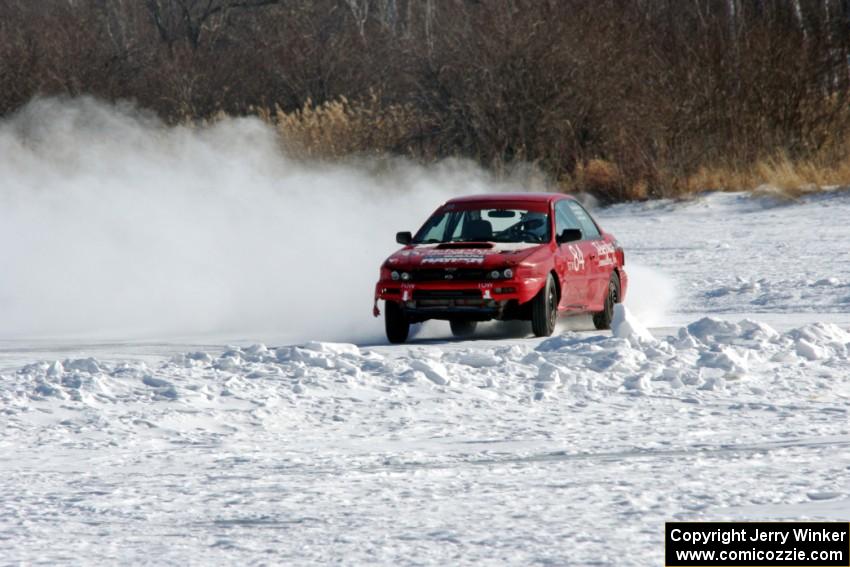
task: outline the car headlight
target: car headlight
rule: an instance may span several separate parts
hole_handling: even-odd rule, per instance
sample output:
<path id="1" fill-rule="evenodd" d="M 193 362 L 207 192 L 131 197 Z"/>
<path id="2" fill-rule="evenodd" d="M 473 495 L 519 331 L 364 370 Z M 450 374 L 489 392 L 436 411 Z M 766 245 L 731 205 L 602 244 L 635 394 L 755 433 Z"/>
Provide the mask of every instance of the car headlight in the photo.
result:
<path id="1" fill-rule="evenodd" d="M 395 271 L 394 270 L 391 274 L 391 279 L 395 281 L 399 280 L 400 277 L 399 272 Z"/>
<path id="2" fill-rule="evenodd" d="M 409 281 L 411 278 L 411 274 L 407 272 L 403 272 L 401 275 L 402 282 L 403 281 Z"/>
<path id="3" fill-rule="evenodd" d="M 487 276 L 490 279 L 511 279 L 514 274 L 511 268 L 500 270 L 494 270 L 488 273 Z"/>

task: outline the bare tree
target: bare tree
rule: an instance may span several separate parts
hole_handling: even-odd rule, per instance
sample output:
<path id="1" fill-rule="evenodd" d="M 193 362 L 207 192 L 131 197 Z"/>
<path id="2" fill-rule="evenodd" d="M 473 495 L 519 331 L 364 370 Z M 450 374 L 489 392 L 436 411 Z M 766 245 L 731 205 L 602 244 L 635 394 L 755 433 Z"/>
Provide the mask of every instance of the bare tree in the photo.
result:
<path id="1" fill-rule="evenodd" d="M 279 4 L 282 0 L 144 0 L 162 40 L 170 44 L 181 39 L 187 39 L 193 48 L 197 48 L 201 40 L 202 33 L 216 28 L 230 10 L 258 8 Z"/>
<path id="2" fill-rule="evenodd" d="M 171 120 L 206 118 L 222 111 L 239 115 L 279 106 L 284 113 L 345 98 L 363 110 L 358 125 L 372 115 L 377 129 L 389 110 L 403 108 L 408 133 L 369 137 L 369 141 L 394 140 L 387 151 L 402 151 L 421 158 L 465 156 L 497 169 L 531 161 L 556 180 L 579 180 L 589 163 L 609 163 L 609 192 L 616 197 L 674 191 L 677 182 L 708 164 L 721 164 L 737 170 L 778 153 L 797 159 L 847 156 L 850 147 L 850 0 L 391 0 L 78 0 L 52 3 L 49 11 L 28 0 L 5 0 L 0 3 L 0 114 L 12 111 L 37 94 L 92 94 L 110 100 L 131 99 Z M 631 185 L 646 189 L 630 193 Z"/>

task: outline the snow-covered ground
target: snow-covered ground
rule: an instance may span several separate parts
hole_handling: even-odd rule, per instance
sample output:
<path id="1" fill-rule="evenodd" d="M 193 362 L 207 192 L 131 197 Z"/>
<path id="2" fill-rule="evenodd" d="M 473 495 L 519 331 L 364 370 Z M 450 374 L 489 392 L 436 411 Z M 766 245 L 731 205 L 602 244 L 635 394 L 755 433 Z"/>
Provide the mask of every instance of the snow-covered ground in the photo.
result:
<path id="1" fill-rule="evenodd" d="M 822 518 L 847 520 L 850 509 L 850 223 L 850 192 L 811 196 L 801 203 L 782 203 L 735 194 L 712 194 L 692 201 L 621 205 L 597 212 L 599 220 L 624 243 L 633 284 L 628 310 L 619 310 L 613 334 L 578 330 L 573 320 L 551 339 L 503 338 L 496 334 L 463 343 L 446 339 L 446 328 L 434 324 L 407 346 L 318 342 L 290 345 L 262 336 L 208 342 L 110 343 L 7 341 L 0 344 L 0 534 L 5 562 L 208 564 L 480 564 L 661 565 L 664 520 Z"/>
<path id="2" fill-rule="evenodd" d="M 850 195 L 846 192 L 829 192 L 809 197 L 800 203 L 764 198 L 752 198 L 746 194 L 710 194 L 685 203 L 661 201 L 614 206 L 599 213 L 599 218 L 626 244 L 631 260 L 664 272 L 676 280 L 678 295 L 674 310 L 678 321 L 691 320 L 704 314 L 758 314 L 782 324 L 783 319 L 803 314 L 802 320 L 832 319 L 850 322 L 850 224 L 845 219 L 850 206 Z"/>

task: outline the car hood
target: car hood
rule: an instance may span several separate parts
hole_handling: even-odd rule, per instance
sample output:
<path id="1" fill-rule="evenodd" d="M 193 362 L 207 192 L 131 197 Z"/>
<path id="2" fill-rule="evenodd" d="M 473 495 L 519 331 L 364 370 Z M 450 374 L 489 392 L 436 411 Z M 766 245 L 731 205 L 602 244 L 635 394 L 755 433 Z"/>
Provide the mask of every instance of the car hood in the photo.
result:
<path id="1" fill-rule="evenodd" d="M 483 268 L 501 267 L 507 265 L 515 265 L 545 245 L 530 243 L 446 243 L 442 244 L 412 245 L 398 251 L 388 258 L 386 266 L 393 269 L 407 270 L 419 268 L 460 267 Z"/>

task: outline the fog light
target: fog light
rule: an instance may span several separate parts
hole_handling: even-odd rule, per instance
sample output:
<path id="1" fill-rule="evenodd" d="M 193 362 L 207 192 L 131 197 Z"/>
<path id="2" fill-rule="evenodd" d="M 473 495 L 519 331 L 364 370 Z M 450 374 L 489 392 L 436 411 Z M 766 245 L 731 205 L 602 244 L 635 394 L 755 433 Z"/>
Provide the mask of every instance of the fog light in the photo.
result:
<path id="1" fill-rule="evenodd" d="M 403 272 L 401 275 L 401 279 L 404 281 L 408 281 L 412 278 L 411 277 L 410 273 L 406 272 Z"/>
<path id="2" fill-rule="evenodd" d="M 397 271 L 393 271 L 391 274 L 391 276 L 392 280 L 397 281 L 399 280 L 400 276 L 398 272 Z"/>
<path id="3" fill-rule="evenodd" d="M 500 272 L 496 270 L 495 270 L 490 273 L 490 277 L 493 279 L 499 279 L 500 275 Z"/>
<path id="4" fill-rule="evenodd" d="M 508 268 L 503 271 L 503 277 L 506 279 L 510 279 L 513 277 L 513 273 L 512 269 Z"/>
<path id="5" fill-rule="evenodd" d="M 496 288 L 495 287 L 494 292 L 498 294 L 507 294 L 516 293 L 516 288 L 512 287 L 504 287 L 502 288 Z"/>

